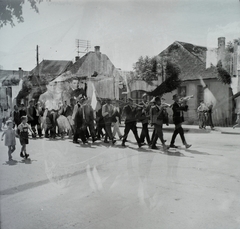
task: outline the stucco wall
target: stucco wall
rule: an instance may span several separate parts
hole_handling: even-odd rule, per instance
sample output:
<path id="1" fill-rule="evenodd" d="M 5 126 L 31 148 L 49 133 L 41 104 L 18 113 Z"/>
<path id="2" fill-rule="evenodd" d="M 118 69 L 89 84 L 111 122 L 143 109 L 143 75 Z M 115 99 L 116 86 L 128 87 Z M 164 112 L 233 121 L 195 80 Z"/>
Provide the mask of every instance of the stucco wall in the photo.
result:
<path id="1" fill-rule="evenodd" d="M 216 125 L 223 126 L 231 125 L 231 119 L 232 102 L 229 98 L 229 87 L 226 85 L 224 85 L 220 82 L 213 79 L 209 79 L 211 80 L 205 80 L 205 82 L 217 101 L 216 105 L 213 110 L 213 116 L 212 114 L 214 124 Z M 196 124 L 198 123 L 197 114 L 197 108 L 199 105 L 197 101 L 198 100 L 197 93 L 197 89 L 198 85 L 201 85 L 199 80 L 195 80 L 197 81 L 186 81 L 182 83 L 182 86 L 186 86 L 186 94 L 189 95 L 194 95 L 194 98 L 190 99 L 188 102 L 189 109 L 188 112 L 184 112 L 184 116 L 187 124 Z M 172 104 L 173 102 L 172 97 L 176 92 L 177 94 L 177 90 L 176 90 L 171 93 L 168 93 L 163 96 L 166 100 L 166 102 Z M 172 117 L 172 110 L 168 108 L 168 110 L 170 116 L 170 120 Z"/>

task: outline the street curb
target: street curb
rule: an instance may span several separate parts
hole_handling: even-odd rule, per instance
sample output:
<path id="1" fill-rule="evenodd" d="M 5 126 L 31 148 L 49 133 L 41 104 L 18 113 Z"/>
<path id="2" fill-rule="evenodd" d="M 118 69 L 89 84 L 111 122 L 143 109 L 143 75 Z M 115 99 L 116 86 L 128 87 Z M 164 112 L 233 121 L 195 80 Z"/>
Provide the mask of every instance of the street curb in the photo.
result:
<path id="1" fill-rule="evenodd" d="M 228 132 L 222 131 L 221 134 L 229 134 L 236 135 L 240 135 L 240 133 L 236 132 Z"/>

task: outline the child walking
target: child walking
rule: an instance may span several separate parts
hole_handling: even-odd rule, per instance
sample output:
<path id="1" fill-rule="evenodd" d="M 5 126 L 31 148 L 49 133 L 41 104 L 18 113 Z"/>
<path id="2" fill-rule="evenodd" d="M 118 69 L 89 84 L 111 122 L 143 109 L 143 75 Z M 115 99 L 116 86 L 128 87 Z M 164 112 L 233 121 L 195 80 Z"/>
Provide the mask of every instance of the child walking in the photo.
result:
<path id="1" fill-rule="evenodd" d="M 20 143 L 22 146 L 20 154 L 20 157 L 24 158 L 25 156 L 26 160 L 29 156 L 30 155 L 26 153 L 26 146 L 29 142 L 28 135 L 28 130 L 30 130 L 32 134 L 34 134 L 32 130 L 30 125 L 27 122 L 27 116 L 22 116 L 21 118 L 21 122 L 18 127 L 19 137 Z"/>
<path id="2" fill-rule="evenodd" d="M 16 147 L 16 137 L 15 130 L 13 128 L 13 121 L 11 120 L 9 120 L 6 122 L 7 128 L 8 129 L 3 132 L 1 140 L 3 141 L 4 134 L 5 136 L 5 146 L 8 146 L 8 153 L 9 161 L 12 161 L 12 153 L 15 151 Z"/>

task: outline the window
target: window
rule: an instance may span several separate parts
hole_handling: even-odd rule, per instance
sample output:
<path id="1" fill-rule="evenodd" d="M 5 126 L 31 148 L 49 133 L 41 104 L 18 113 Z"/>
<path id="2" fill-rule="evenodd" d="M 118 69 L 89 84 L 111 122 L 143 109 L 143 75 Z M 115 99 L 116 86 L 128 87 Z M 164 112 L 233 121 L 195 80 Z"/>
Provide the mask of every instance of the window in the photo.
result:
<path id="1" fill-rule="evenodd" d="M 178 87 L 178 94 L 180 97 L 184 97 L 187 96 L 186 90 L 186 86 L 182 86 Z"/>

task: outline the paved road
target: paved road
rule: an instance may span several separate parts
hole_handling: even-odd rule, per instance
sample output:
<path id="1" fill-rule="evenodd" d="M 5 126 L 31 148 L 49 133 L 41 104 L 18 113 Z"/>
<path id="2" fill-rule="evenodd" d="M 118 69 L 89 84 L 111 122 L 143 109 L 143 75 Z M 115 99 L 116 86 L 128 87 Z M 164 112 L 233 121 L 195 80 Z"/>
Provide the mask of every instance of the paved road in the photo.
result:
<path id="1" fill-rule="evenodd" d="M 17 144 L 17 149 L 13 156 L 16 162 L 9 164 L 7 160 L 7 152 L 2 142 L 0 146 L 0 172 L 1 184 L 0 188 L 1 200 L 1 229 L 15 229 L 56 228 L 119 229 L 157 228 L 166 229 L 182 228 L 197 229 L 207 228 L 222 229 L 240 229 L 240 171 L 239 167 L 240 155 L 240 146 L 239 135 L 225 135 L 218 131 L 207 133 L 186 133 L 187 142 L 194 145 L 186 151 L 178 138 L 176 144 L 182 147 L 166 152 L 150 150 L 145 145 L 142 149 L 138 148 L 130 134 L 127 148 L 122 148 L 119 141 L 116 146 L 108 146 L 99 142 L 85 147 L 71 143 L 69 139 L 53 141 L 46 139 L 31 140 L 28 149 L 31 160 L 22 161 L 19 155 L 20 144 Z M 169 141 L 171 137 L 171 132 L 165 132 L 165 139 Z"/>

